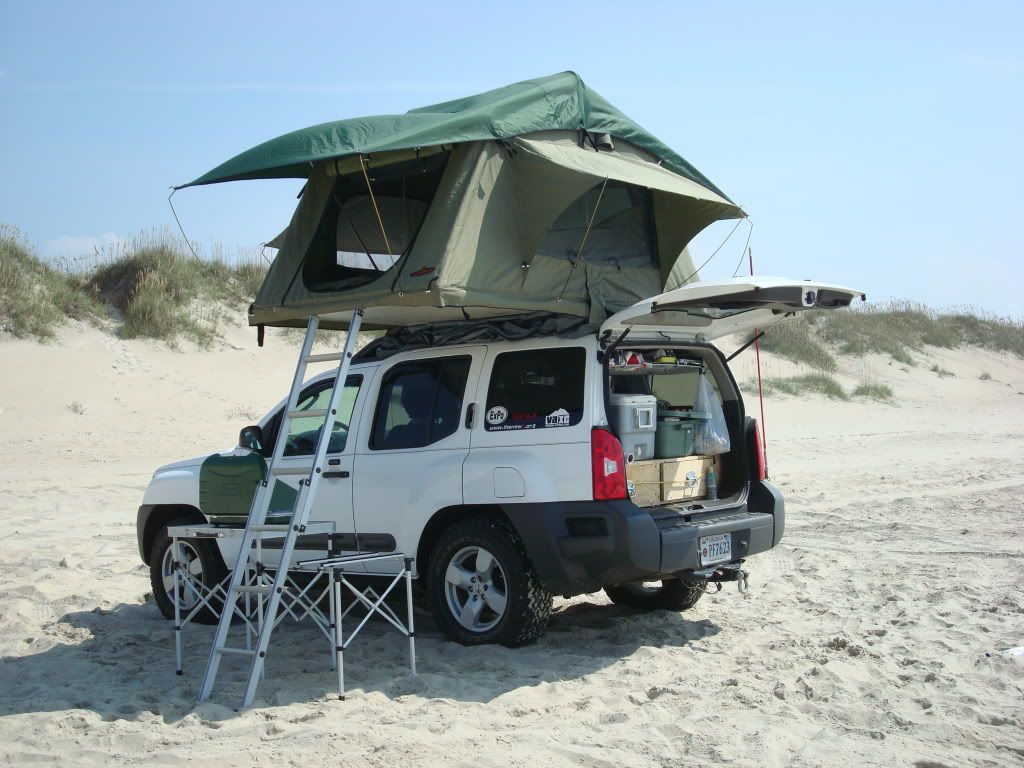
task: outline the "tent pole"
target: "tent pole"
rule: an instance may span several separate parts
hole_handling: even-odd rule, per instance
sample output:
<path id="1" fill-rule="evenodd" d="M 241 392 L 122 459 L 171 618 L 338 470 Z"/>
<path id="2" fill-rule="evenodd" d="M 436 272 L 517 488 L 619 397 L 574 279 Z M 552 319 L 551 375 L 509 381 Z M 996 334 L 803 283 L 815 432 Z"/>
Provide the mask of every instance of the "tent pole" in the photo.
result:
<path id="1" fill-rule="evenodd" d="M 372 203 L 381 231 L 382 236 L 389 256 L 393 256 L 382 219 L 369 178 L 366 166 L 365 156 L 359 154 L 360 164 Z"/>
<path id="2" fill-rule="evenodd" d="M 596 217 L 609 177 L 605 177 L 600 190 L 594 211 L 589 218 L 585 232 L 576 253 L 576 257 L 573 259 L 571 268 L 567 276 L 557 300 L 561 301 L 574 271 L 577 267 L 583 250 Z"/>

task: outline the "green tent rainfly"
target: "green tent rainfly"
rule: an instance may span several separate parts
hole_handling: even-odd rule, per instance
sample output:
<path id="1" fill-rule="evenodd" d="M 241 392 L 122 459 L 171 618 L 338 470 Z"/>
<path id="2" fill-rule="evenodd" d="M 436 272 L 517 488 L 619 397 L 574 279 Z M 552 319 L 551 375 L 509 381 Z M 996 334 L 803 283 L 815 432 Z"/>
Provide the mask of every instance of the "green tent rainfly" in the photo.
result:
<path id="1" fill-rule="evenodd" d="M 698 232 L 714 221 L 746 215 L 692 165 L 588 88 L 574 72 L 521 82 L 474 96 L 393 115 L 341 120 L 289 133 L 240 154 L 183 187 L 247 179 L 294 177 L 308 179 L 288 228 L 269 243 L 279 251 L 250 310 L 250 324 L 303 325 L 310 314 L 319 314 L 323 327 L 344 327 L 353 307 L 365 309 L 365 328 L 386 328 L 449 320 L 545 312 L 585 317 L 597 323 L 609 313 L 695 278 L 686 246 Z"/>

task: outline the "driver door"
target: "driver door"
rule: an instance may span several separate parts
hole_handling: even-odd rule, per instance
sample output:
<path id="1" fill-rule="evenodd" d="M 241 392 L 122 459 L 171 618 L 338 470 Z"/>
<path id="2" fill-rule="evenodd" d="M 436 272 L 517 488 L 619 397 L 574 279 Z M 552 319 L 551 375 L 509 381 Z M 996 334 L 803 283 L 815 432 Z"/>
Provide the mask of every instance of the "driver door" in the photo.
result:
<path id="1" fill-rule="evenodd" d="M 355 545 L 351 479 L 355 438 L 354 428 L 349 425 L 357 422 L 365 383 L 370 376 L 361 372 L 349 374 L 334 422 L 324 467 L 309 520 L 334 522 L 336 541 L 345 554 L 355 552 Z M 296 416 L 291 420 L 280 467 L 308 465 L 315 450 L 323 419 L 317 416 L 306 417 Z M 291 511 L 296 503 L 300 476 L 286 475 L 277 478 L 270 509 L 270 513 Z M 297 409 L 313 411 L 327 408 L 332 394 L 334 379 L 325 379 L 307 386 L 298 400 Z M 327 556 L 328 543 L 325 536 L 306 536 L 298 539 L 296 560 Z M 275 542 L 266 542 L 263 547 L 271 548 Z"/>

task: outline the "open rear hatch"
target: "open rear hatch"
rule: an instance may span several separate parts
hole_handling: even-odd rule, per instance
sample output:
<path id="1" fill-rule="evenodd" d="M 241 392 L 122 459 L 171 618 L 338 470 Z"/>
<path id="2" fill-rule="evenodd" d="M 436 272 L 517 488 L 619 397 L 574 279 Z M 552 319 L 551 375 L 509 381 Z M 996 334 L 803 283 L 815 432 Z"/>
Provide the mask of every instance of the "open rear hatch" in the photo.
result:
<path id="1" fill-rule="evenodd" d="M 766 329 L 805 310 L 846 307 L 863 294 L 857 290 L 829 284 L 770 277 L 757 277 L 691 284 L 637 303 L 607 319 L 601 329 L 601 339 L 609 353 L 606 363 L 608 421 L 623 447 L 629 496 L 635 504 L 652 510 L 667 505 L 703 509 L 726 506 L 738 499 L 745 488 L 751 460 L 741 396 L 722 356 L 707 348 L 706 343 L 728 335 Z"/>
<path id="2" fill-rule="evenodd" d="M 637 303 L 609 317 L 601 326 L 601 340 L 607 344 L 621 338 L 628 328 L 630 338 L 646 338 L 676 342 L 705 342 L 736 333 L 769 328 L 776 323 L 801 311 L 812 309 L 835 309 L 849 306 L 856 298 L 865 299 L 861 291 L 840 286 L 775 277 L 752 277 L 713 282 L 692 283 Z"/>

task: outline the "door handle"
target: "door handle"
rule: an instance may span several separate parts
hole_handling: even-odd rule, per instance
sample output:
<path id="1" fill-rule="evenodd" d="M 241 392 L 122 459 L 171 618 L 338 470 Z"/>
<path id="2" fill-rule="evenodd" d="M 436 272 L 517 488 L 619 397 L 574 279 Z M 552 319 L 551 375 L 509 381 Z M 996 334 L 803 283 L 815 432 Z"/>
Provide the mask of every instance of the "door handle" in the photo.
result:
<path id="1" fill-rule="evenodd" d="M 465 426 L 467 429 L 471 429 L 473 425 L 474 418 L 475 412 L 475 403 L 470 403 L 467 409 L 466 417 L 465 422 Z"/>
<path id="2" fill-rule="evenodd" d="M 327 479 L 338 478 L 344 479 L 350 477 L 350 471 L 326 471 L 322 473 L 322 477 Z"/>

